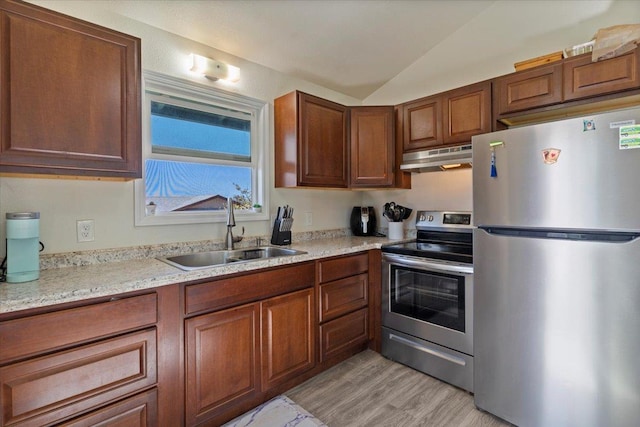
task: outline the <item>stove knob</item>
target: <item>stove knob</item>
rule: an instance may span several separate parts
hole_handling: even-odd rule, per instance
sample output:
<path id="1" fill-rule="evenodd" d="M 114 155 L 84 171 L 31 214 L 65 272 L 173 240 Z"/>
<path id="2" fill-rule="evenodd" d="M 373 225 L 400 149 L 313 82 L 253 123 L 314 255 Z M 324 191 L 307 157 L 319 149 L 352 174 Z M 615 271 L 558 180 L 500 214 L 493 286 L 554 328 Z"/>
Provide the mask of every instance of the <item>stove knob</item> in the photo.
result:
<path id="1" fill-rule="evenodd" d="M 429 215 L 428 217 L 428 221 L 431 222 L 434 220 L 434 216 L 433 215 Z"/>
<path id="2" fill-rule="evenodd" d="M 425 215 L 423 213 L 421 216 L 420 214 L 419 221 L 425 221 L 426 219 Z"/>

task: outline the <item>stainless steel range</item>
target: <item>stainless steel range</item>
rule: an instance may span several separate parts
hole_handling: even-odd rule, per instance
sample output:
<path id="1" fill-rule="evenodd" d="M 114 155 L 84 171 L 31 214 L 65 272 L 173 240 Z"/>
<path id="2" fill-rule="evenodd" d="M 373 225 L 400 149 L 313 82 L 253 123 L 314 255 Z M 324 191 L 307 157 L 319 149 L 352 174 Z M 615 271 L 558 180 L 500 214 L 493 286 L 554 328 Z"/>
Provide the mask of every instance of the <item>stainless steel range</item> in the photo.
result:
<path id="1" fill-rule="evenodd" d="M 412 242 L 383 246 L 382 285 L 382 354 L 386 357 L 469 391 L 473 392 L 473 297 L 472 214 L 467 212 L 418 211 L 416 218 L 417 240 Z"/>

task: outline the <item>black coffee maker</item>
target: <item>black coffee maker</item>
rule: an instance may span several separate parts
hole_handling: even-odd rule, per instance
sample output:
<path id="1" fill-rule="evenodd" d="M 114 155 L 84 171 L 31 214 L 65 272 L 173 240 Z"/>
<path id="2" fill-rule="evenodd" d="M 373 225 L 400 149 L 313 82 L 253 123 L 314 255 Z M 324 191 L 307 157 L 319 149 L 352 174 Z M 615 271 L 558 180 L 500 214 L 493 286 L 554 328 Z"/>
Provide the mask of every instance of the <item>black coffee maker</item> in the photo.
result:
<path id="1" fill-rule="evenodd" d="M 355 206 L 353 209 L 351 214 L 350 223 L 352 234 L 356 236 L 372 236 L 376 235 L 377 223 L 374 207 Z"/>

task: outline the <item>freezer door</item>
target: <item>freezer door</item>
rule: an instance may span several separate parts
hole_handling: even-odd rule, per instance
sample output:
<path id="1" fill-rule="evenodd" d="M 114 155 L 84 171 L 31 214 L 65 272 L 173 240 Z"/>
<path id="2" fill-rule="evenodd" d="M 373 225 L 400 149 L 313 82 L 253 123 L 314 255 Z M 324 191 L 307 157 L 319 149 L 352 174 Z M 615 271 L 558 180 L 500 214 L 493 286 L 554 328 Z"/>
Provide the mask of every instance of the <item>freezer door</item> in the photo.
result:
<path id="1" fill-rule="evenodd" d="M 519 426 L 627 426 L 640 424 L 640 239 L 619 243 L 496 236 L 478 228 L 474 233 L 474 264 L 475 280 L 474 339 L 475 363 L 474 380 L 475 402 L 478 407 Z"/>
<path id="2" fill-rule="evenodd" d="M 502 225 L 518 227 L 543 227 L 620 230 L 640 230 L 640 148 L 623 148 L 630 135 L 620 136 L 621 124 L 640 123 L 640 108 L 605 114 L 507 130 L 473 137 L 473 205 L 475 225 Z M 496 177 L 491 176 L 491 142 L 504 142 L 494 147 Z M 553 149 L 559 150 L 557 156 L 553 157 Z"/>

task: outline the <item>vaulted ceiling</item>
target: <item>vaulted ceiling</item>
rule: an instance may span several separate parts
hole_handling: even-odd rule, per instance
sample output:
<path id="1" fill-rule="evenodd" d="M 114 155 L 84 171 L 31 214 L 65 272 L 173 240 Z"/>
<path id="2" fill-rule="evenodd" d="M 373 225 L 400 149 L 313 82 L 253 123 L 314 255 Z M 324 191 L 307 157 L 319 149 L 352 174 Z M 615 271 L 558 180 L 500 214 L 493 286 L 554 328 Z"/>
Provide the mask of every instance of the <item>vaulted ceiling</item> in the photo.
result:
<path id="1" fill-rule="evenodd" d="M 576 24 L 578 19 L 584 19 L 586 7 L 601 10 L 615 0 L 565 1 L 523 0 L 209 0 L 91 0 L 95 6 L 185 37 L 289 75 L 309 81 L 359 99 L 364 99 L 383 85 L 448 39 L 474 38 L 473 28 L 489 29 L 493 42 L 482 44 L 490 56 L 492 47 L 523 44 L 536 32 L 560 31 L 563 27 Z M 464 55 L 466 52 L 451 52 L 451 55 Z M 533 7 L 537 13 L 530 14 Z"/>

